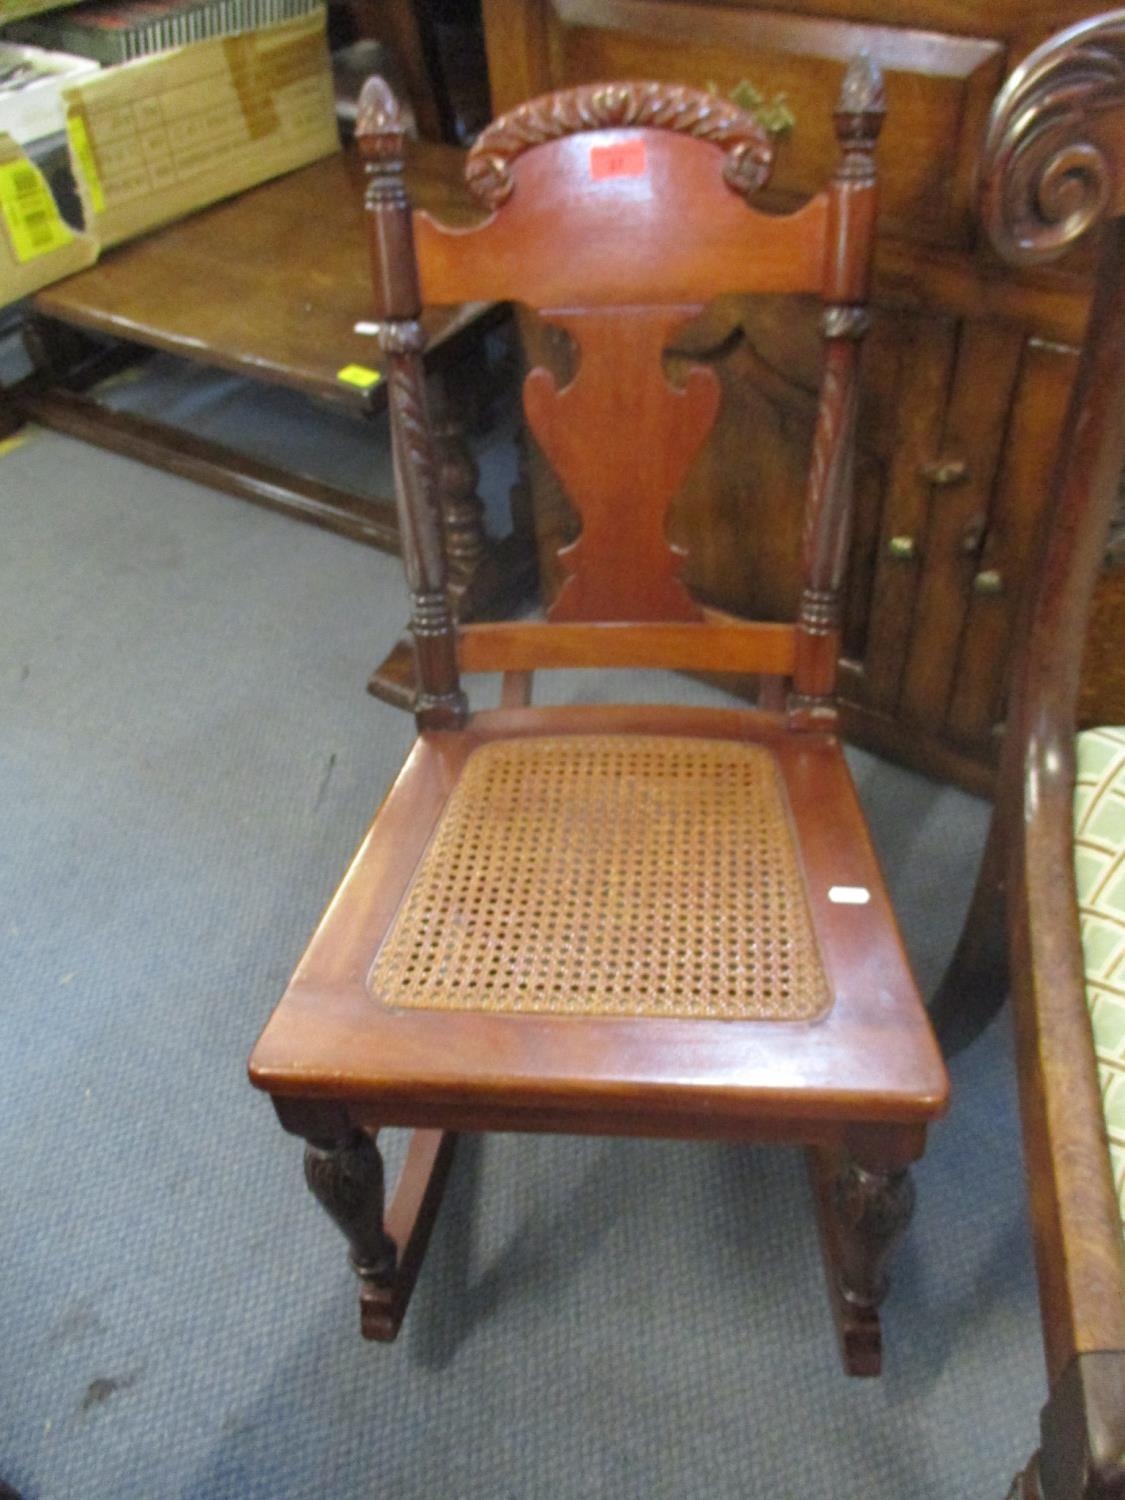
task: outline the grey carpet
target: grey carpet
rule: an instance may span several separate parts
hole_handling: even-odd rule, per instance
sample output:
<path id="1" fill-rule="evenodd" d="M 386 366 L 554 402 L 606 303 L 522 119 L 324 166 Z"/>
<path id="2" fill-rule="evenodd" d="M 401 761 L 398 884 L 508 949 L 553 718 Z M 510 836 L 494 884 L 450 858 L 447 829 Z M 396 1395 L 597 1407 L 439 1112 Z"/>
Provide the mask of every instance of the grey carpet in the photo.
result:
<path id="1" fill-rule="evenodd" d="M 800 1159 L 788 1150 L 510 1136 L 466 1141 L 407 1324 L 396 1347 L 363 1345 L 341 1241 L 303 1190 L 299 1148 L 245 1081 L 244 1059 L 412 734 L 407 718 L 364 695 L 364 678 L 403 620 L 403 592 L 393 559 L 54 435 L 41 433 L 0 457 L 0 600 L 0 963 L 0 1184 L 0 1476 L 30 1500 L 58 1497 L 388 1497 L 496 1497 L 839 1497 L 872 1500 L 996 1497 L 1034 1442 L 1043 1382 L 1006 1017 L 954 1065 L 954 1107 L 918 1173 L 919 1209 L 887 1310 L 887 1372 L 880 1382 L 849 1382 L 839 1370 Z M 932 985 L 955 936 L 985 823 L 981 803 L 858 754 L 853 759 L 923 983 Z M 594 691 L 707 702 L 714 695 L 681 679 L 617 674 Z M 568 674 L 550 692 L 567 701 L 594 685 Z"/>

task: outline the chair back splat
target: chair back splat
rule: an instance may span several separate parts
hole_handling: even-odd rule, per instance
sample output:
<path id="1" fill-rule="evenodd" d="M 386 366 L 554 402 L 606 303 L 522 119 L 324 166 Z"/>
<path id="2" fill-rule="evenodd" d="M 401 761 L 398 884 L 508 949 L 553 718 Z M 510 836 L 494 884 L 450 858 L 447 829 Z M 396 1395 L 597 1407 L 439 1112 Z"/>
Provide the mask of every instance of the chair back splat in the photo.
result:
<path id="1" fill-rule="evenodd" d="M 791 727 L 833 727 L 840 593 L 850 522 L 858 351 L 864 333 L 876 204 L 875 146 L 884 111 L 881 76 L 869 57 L 849 65 L 835 116 L 841 159 L 829 187 L 792 214 L 767 214 L 749 201 L 769 181 L 773 146 L 759 122 L 728 102 L 694 89 L 650 82 L 589 85 L 535 99 L 487 127 L 468 156 L 466 182 L 488 215 L 474 226 L 452 228 L 408 207 L 402 183 L 403 127 L 396 101 L 382 80 L 370 80 L 362 97 L 357 134 L 369 176 L 368 199 L 380 343 L 389 361 L 393 443 L 419 678 L 418 719 L 425 726 L 458 724 L 465 717 L 457 671 L 528 671 L 551 666 L 625 665 L 755 673 L 788 680 Z M 666 538 L 667 512 L 715 422 L 720 391 L 714 371 L 697 365 L 678 389 L 665 376 L 661 359 L 675 332 L 717 295 L 746 292 L 819 294 L 824 302 L 825 364 L 808 486 L 799 616 L 790 624 L 742 621 L 699 605 L 682 582 L 683 553 Z M 525 418 L 581 518 L 581 535 L 559 555 L 566 576 L 544 623 L 485 623 L 456 629 L 445 604 L 440 522 L 420 359 L 420 306 L 485 300 L 519 301 L 570 336 L 578 350 L 577 374 L 562 390 L 543 367 L 531 370 L 524 385 Z"/>

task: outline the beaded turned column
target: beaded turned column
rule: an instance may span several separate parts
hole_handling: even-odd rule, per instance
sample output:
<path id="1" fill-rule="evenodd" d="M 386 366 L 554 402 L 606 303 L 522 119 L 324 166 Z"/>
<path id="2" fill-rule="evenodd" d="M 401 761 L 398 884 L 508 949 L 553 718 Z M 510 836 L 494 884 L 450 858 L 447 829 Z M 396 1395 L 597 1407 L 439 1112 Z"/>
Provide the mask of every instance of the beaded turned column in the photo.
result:
<path id="1" fill-rule="evenodd" d="M 465 721 L 467 709 L 458 678 L 455 629 L 448 601 L 437 462 L 427 406 L 423 360 L 425 338 L 420 321 L 421 303 L 415 262 L 411 213 L 403 178 L 404 122 L 398 103 L 386 83 L 378 77 L 367 80 L 360 97 L 356 139 L 367 173 L 365 207 L 369 236 L 378 342 L 386 360 L 397 508 L 403 559 L 412 601 L 410 628 L 414 644 L 417 687 L 414 709 L 419 728 L 451 728 Z"/>
<path id="2" fill-rule="evenodd" d="M 825 362 L 807 496 L 802 561 L 802 589 L 797 626 L 797 661 L 789 707 L 790 722 L 796 727 L 833 728 L 836 722 L 835 689 L 840 640 L 840 593 L 847 558 L 851 521 L 859 351 L 870 321 L 867 310 L 869 267 L 875 229 L 877 190 L 874 151 L 885 113 L 882 75 L 872 59 L 862 54 L 849 64 L 835 114 L 835 128 L 842 155 L 829 190 L 830 220 L 827 243 L 842 248 L 826 268 L 824 291 Z"/>

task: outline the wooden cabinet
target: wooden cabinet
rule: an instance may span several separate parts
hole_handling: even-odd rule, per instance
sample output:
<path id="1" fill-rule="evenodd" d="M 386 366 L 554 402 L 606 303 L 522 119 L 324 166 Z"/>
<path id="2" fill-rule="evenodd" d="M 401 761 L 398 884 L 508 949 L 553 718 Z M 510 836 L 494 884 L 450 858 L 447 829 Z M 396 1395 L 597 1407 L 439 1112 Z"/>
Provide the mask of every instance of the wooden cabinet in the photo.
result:
<path id="1" fill-rule="evenodd" d="M 1021 586 L 1028 571 L 1087 310 L 1088 258 L 1020 277 L 1001 265 L 985 247 L 974 214 L 972 173 L 990 103 L 1007 71 L 1046 34 L 1090 11 L 1089 3 L 955 0 L 788 0 L 769 9 L 733 0 L 688 4 L 651 0 L 484 0 L 494 114 L 540 92 L 600 78 L 648 76 L 729 90 L 745 78 L 767 96 L 783 92 L 796 123 L 782 143 L 766 206 L 790 207 L 823 183 L 835 158 L 830 110 L 848 57 L 866 47 L 887 74 L 888 119 L 879 150 L 883 193 L 873 329 L 866 352 L 857 473 L 857 504 L 842 683 L 848 732 L 855 739 L 981 789 L 990 783 Z M 688 580 L 700 594 L 725 607 L 771 619 L 793 613 L 796 591 L 796 547 L 820 359 L 816 307 L 765 299 L 729 299 L 713 306 L 668 355 L 672 371 L 687 354 L 712 364 L 723 382 L 724 414 L 674 507 L 669 529 L 689 551 Z M 541 561 L 548 591 L 557 579 L 553 549 L 574 532 L 574 516 L 540 457 L 529 462 Z M 524 317 L 527 354 L 563 368 L 567 351 Z"/>

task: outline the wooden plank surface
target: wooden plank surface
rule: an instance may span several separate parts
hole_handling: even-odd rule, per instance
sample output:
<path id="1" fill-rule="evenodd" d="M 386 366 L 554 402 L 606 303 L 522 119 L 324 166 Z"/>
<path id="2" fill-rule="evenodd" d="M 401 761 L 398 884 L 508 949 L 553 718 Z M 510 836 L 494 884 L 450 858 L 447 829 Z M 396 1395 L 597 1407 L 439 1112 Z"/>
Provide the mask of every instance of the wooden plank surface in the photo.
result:
<path id="1" fill-rule="evenodd" d="M 97 266 L 45 289 L 35 300 L 36 311 L 59 320 L 365 410 L 381 401 L 380 385 L 366 391 L 338 380 L 338 371 L 352 363 L 379 371 L 381 362 L 373 337 L 355 333 L 355 324 L 371 318 L 370 273 L 363 221 L 363 181 L 358 159 L 349 151 L 330 157 L 205 210 L 156 233 L 107 253 Z M 462 185 L 463 152 L 424 142 L 410 149 L 407 180 L 418 201 L 451 222 L 465 222 L 473 213 Z M 422 318 L 432 348 L 451 341 L 480 317 L 481 304 L 426 311 Z"/>

